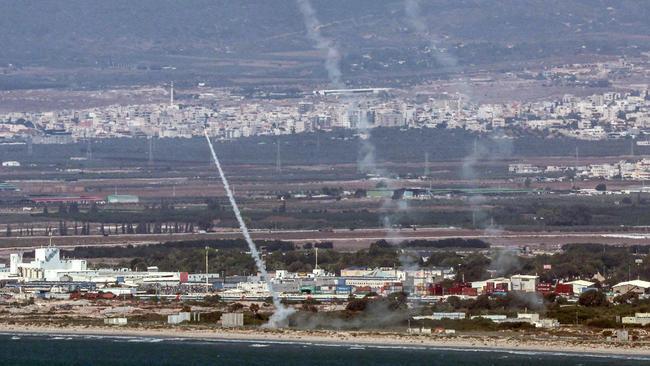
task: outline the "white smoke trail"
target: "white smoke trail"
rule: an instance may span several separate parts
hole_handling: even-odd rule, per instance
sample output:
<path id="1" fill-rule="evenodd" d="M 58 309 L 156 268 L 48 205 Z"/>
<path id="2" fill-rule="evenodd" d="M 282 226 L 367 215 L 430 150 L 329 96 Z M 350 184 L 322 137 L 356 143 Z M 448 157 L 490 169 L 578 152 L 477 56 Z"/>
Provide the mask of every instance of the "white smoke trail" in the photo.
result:
<path id="1" fill-rule="evenodd" d="M 405 14 L 409 22 L 413 27 L 418 35 L 428 41 L 431 55 L 439 66 L 452 70 L 457 71 L 459 64 L 458 59 L 444 47 L 442 47 L 440 39 L 430 32 L 422 13 L 419 0 L 404 0 L 404 6 Z M 457 85 L 458 91 L 468 97 L 468 99 L 472 99 L 472 90 L 465 78 L 459 75 Z"/>
<path id="2" fill-rule="evenodd" d="M 342 75 L 340 67 L 340 53 L 333 41 L 324 37 L 320 31 L 322 25 L 318 19 L 314 8 L 309 0 L 295 0 L 302 14 L 308 37 L 313 41 L 317 49 L 325 53 L 326 57 L 325 64 L 330 84 L 336 88 L 344 88 L 345 86 L 341 79 Z M 373 174 L 379 176 L 385 176 L 385 172 L 377 167 L 375 155 L 375 146 L 366 138 L 361 138 L 361 157 L 358 162 L 360 171 Z M 355 128 L 361 135 L 367 136 L 369 132 L 369 127 L 365 116 L 360 116 Z M 346 108 L 348 119 L 353 108 L 357 107 L 357 100 L 353 98 L 348 101 Z"/>
<path id="3" fill-rule="evenodd" d="M 446 67 L 454 67 L 458 65 L 456 58 L 444 50 L 439 47 L 439 41 L 434 37 L 428 33 L 428 29 L 421 15 L 422 14 L 419 3 L 419 0 L 405 0 L 405 13 L 410 23 L 420 35 L 427 35 L 429 39 L 432 55 L 441 66 Z"/>
<path id="4" fill-rule="evenodd" d="M 315 43 L 316 48 L 326 55 L 325 65 L 331 85 L 336 88 L 346 88 L 341 79 L 342 75 L 340 67 L 341 55 L 335 44 L 335 42 L 323 36 L 320 31 L 322 25 L 316 16 L 316 12 L 309 0 L 296 0 L 298 6 L 302 14 L 308 37 Z M 354 127 L 360 136 L 360 157 L 358 160 L 358 167 L 360 172 L 371 174 L 382 179 L 386 185 L 386 189 L 394 189 L 393 185 L 388 173 L 377 165 L 376 158 L 376 150 L 369 137 L 370 133 L 370 127 L 365 115 L 360 115 L 356 124 Z M 401 234 L 394 229 L 391 215 L 385 214 L 382 218 L 382 223 L 384 228 L 388 233 L 388 239 L 394 243 L 401 241 Z M 405 210 L 404 203 L 396 205 L 391 198 L 383 199 L 381 210 L 385 211 L 394 209 L 395 207 L 400 210 Z M 351 111 L 358 108 L 357 102 L 356 98 L 351 98 L 347 103 L 346 112 L 349 119 Z"/>
<path id="5" fill-rule="evenodd" d="M 342 73 L 341 72 L 339 63 L 341 58 L 340 54 L 333 41 L 322 36 L 320 29 L 322 26 L 319 20 L 317 19 L 315 10 L 309 0 L 297 0 L 297 4 L 302 14 L 308 37 L 312 40 L 320 51 L 324 52 L 326 57 L 325 66 L 331 84 L 337 88 L 343 88 L 344 86 L 341 80 Z"/>
<path id="6" fill-rule="evenodd" d="M 278 294 L 275 292 L 264 263 L 262 259 L 243 219 L 228 182 L 212 144 L 206 129 L 204 133 L 207 141 L 215 164 L 217 168 L 225 190 L 238 222 L 243 235 L 248 245 L 251 255 L 255 262 L 257 267 L 265 281 L 269 290 L 272 295 L 274 305 L 276 309 L 267 326 L 274 328 L 279 327 L 284 325 L 288 316 L 294 311 L 284 306 L 280 301 Z"/>

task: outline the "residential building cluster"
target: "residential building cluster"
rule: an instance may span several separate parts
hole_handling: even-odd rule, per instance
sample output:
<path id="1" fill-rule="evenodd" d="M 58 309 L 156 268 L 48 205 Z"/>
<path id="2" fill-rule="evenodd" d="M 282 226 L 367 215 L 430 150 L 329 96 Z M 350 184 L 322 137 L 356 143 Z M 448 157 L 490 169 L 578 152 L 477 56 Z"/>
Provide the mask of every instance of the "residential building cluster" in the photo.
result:
<path id="1" fill-rule="evenodd" d="M 650 98 L 646 86 L 627 92 L 614 91 L 585 97 L 566 95 L 560 99 L 526 103 L 474 104 L 461 94 L 435 93 L 428 94 L 384 89 L 361 89 L 331 93 L 320 92 L 293 99 L 246 99 L 224 90 L 200 93 L 196 98 L 178 103 L 172 98 L 168 104 L 116 105 L 78 110 L 64 110 L 44 112 L 15 112 L 0 115 L 0 139 L 11 140 L 30 138 L 35 143 L 64 143 L 89 138 L 144 137 L 173 138 L 187 138 L 203 134 L 204 128 L 215 138 L 232 139 L 257 135 L 279 135 L 340 128 L 351 129 L 381 127 L 417 128 L 421 127 L 463 129 L 478 132 L 513 129 L 536 130 L 551 134 L 591 140 L 637 136 L 650 132 Z"/>
<path id="2" fill-rule="evenodd" d="M 574 178 L 616 180 L 621 180 L 644 181 L 650 179 L 650 159 L 645 158 L 641 158 L 637 160 L 621 160 L 618 162 L 581 165 L 577 164 L 571 166 L 567 165 L 552 165 L 542 166 L 525 163 L 516 163 L 508 165 L 508 173 L 516 175 L 524 175 L 552 177 L 566 178 L 570 173 Z"/>

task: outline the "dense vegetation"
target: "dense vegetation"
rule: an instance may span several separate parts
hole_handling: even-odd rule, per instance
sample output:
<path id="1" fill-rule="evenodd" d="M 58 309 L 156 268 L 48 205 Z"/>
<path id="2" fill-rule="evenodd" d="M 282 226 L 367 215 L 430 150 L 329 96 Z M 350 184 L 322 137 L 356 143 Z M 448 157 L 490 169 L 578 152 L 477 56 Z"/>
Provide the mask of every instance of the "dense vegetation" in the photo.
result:
<path id="1" fill-rule="evenodd" d="M 501 253 L 496 263 L 503 263 L 505 267 L 499 268 L 504 274 L 525 273 L 537 273 L 542 281 L 551 281 L 557 279 L 571 279 L 578 278 L 589 279 L 598 272 L 608 278 L 608 284 L 612 285 L 619 282 L 639 277 L 644 278 L 650 278 L 650 259 L 647 255 L 649 246 L 618 246 L 595 244 L 571 244 L 563 246 L 563 252 L 555 255 L 538 255 L 531 258 L 520 257 L 510 253 Z M 544 271 L 544 265 L 550 265 L 552 269 Z"/>
<path id="2" fill-rule="evenodd" d="M 598 273 L 605 275 L 610 285 L 632 278 L 650 278 L 650 257 L 646 256 L 650 250 L 650 246 L 617 246 L 594 244 L 579 244 L 565 245 L 561 253 L 553 255 L 522 256 L 513 251 L 491 250 L 485 255 L 481 251 L 489 250 L 479 242 L 473 247 L 463 247 L 457 244 L 464 242 L 459 239 L 441 240 L 444 244 L 457 242 L 454 247 L 439 246 L 438 241 L 432 241 L 429 247 L 425 241 L 417 247 L 406 247 L 393 245 L 383 240 L 373 243 L 369 248 L 353 252 L 343 252 L 331 249 L 331 243 L 309 243 L 301 247 L 287 241 L 257 241 L 257 245 L 264 255 L 269 270 L 284 269 L 295 272 L 310 272 L 315 266 L 315 252 L 311 249 L 315 245 L 321 248 L 319 252 L 319 266 L 335 274 L 343 268 L 354 266 L 373 268 L 399 266 L 406 268 L 452 267 L 458 271 L 457 280 L 471 281 L 489 278 L 488 270 L 493 270 L 497 275 L 528 274 L 538 273 L 541 281 L 553 282 L 557 280 L 588 279 Z M 210 269 L 231 274 L 255 273 L 256 269 L 243 239 L 228 240 L 202 240 L 171 242 L 154 245 L 115 247 L 80 247 L 62 252 L 65 256 L 90 259 L 105 258 L 129 258 L 121 266 L 133 268 L 143 268 L 150 265 L 156 265 L 162 270 L 176 270 L 201 273 L 204 269 L 205 247 L 209 248 Z M 470 253 L 459 254 L 454 248 L 469 249 Z M 551 270 L 544 269 L 544 265 L 551 265 Z"/>

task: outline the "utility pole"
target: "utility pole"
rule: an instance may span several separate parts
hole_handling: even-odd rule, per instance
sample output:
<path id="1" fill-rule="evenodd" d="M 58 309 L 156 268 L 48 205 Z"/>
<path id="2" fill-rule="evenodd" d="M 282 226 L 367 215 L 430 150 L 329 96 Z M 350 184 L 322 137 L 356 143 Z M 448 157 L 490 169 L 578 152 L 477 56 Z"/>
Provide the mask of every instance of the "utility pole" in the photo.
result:
<path id="1" fill-rule="evenodd" d="M 280 143 L 279 138 L 276 142 L 276 172 L 280 173 L 281 171 L 281 162 L 280 147 Z"/>
<path id="2" fill-rule="evenodd" d="M 425 161 L 424 174 L 422 174 L 426 177 L 428 177 L 430 173 L 429 168 L 429 153 L 427 152 L 425 152 Z"/>
<path id="3" fill-rule="evenodd" d="M 33 153 L 33 143 L 32 138 L 30 135 L 27 139 L 27 153 L 30 158 L 32 157 Z"/>
<path id="4" fill-rule="evenodd" d="M 317 164 L 319 164 L 321 163 L 320 154 L 320 136 L 318 131 L 316 131 L 316 154 Z"/>
<path id="5" fill-rule="evenodd" d="M 429 181 L 429 194 L 431 194 L 432 186 L 432 177 L 430 177 L 431 171 L 430 173 L 429 158 L 429 153 L 427 152 L 425 152 L 425 163 L 424 174 L 425 178 Z"/>
<path id="6" fill-rule="evenodd" d="M 318 266 L 318 247 L 315 247 L 315 269 L 316 269 L 320 268 Z"/>
<path id="7" fill-rule="evenodd" d="M 87 140 L 87 150 L 86 152 L 87 156 L 87 160 L 90 161 L 92 160 L 92 141 L 89 137 Z"/>
<path id="8" fill-rule="evenodd" d="M 208 288 L 209 289 L 208 270 L 208 256 L 209 248 L 207 245 L 205 248 L 205 268 L 206 268 L 205 272 L 205 276 L 206 292 Z"/>
<path id="9" fill-rule="evenodd" d="M 153 136 L 149 136 L 148 139 L 148 163 L 150 166 L 153 165 L 154 158 L 153 155 Z"/>

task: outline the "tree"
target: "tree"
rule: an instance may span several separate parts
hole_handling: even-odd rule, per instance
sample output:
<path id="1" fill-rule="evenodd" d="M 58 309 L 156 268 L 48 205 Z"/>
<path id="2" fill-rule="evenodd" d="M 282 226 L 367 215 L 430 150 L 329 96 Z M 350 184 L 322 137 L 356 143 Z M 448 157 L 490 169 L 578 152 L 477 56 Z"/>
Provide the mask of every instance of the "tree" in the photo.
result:
<path id="1" fill-rule="evenodd" d="M 74 202 L 73 202 L 69 204 L 68 209 L 68 213 L 72 214 L 76 214 L 79 213 L 79 207 L 78 203 Z"/>
<path id="2" fill-rule="evenodd" d="M 234 303 L 229 306 L 229 311 L 234 312 L 236 312 L 242 310 L 244 307 L 244 305 L 240 303 Z"/>
<path id="3" fill-rule="evenodd" d="M 8 237 L 12 236 L 12 230 L 10 225 L 7 225 L 6 230 L 6 237 Z"/>
<path id="4" fill-rule="evenodd" d="M 367 299 L 363 298 L 365 299 L 354 299 L 349 301 L 346 307 L 346 310 L 351 311 L 364 311 L 366 308 L 368 303 Z"/>
<path id="5" fill-rule="evenodd" d="M 207 208 L 211 211 L 221 211 L 222 209 L 220 203 L 219 205 L 219 201 L 213 198 L 210 198 L 206 200 Z"/>
<path id="6" fill-rule="evenodd" d="M 531 179 L 528 177 L 527 177 L 524 182 L 524 186 L 527 188 L 530 188 L 532 180 L 531 182 Z"/>
<path id="7" fill-rule="evenodd" d="M 606 184 L 604 183 L 600 183 L 596 185 L 595 190 L 601 192 L 607 191 L 606 190 Z"/>
<path id="8" fill-rule="evenodd" d="M 388 306 L 390 310 L 407 309 L 408 298 L 408 294 L 404 292 L 395 292 L 397 293 L 392 293 L 388 295 L 386 299 L 388 302 Z"/>
<path id="9" fill-rule="evenodd" d="M 579 298 L 578 303 L 583 306 L 592 307 L 607 306 L 609 303 L 606 296 L 603 292 L 596 290 L 589 290 L 582 293 Z"/>
<path id="10" fill-rule="evenodd" d="M 449 296 L 447 299 L 448 304 L 452 306 L 452 308 L 457 309 L 458 309 L 462 306 L 462 302 L 460 298 L 457 296 Z"/>

